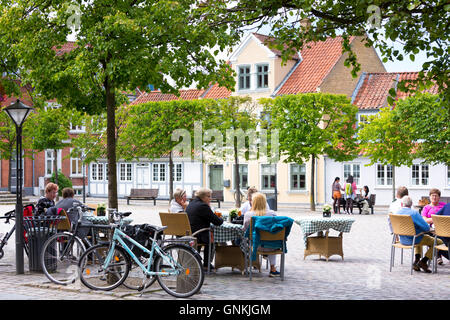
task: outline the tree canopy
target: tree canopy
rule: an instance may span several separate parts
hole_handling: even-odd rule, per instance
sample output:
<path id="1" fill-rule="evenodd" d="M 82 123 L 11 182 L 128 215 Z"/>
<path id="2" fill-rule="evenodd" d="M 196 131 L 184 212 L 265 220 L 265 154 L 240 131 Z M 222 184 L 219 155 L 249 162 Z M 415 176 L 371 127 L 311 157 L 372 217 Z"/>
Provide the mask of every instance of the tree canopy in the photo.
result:
<path id="1" fill-rule="evenodd" d="M 349 43 L 349 36 L 367 36 L 367 45 L 380 49 L 383 62 L 409 59 L 413 61 L 420 51 L 425 52 L 428 60 L 423 65 L 417 82 L 419 90 L 433 82 L 438 84 L 441 92 L 448 96 L 450 84 L 449 78 L 450 52 L 450 4 L 445 0 L 421 1 L 403 0 L 399 1 L 381 0 L 372 1 L 360 0 L 340 0 L 336 1 L 326 0 L 319 1 L 313 0 L 262 0 L 258 1 L 248 0 L 231 1 L 205 1 L 202 6 L 204 17 L 210 21 L 210 25 L 227 25 L 231 29 L 243 32 L 247 30 L 257 30 L 267 25 L 271 28 L 270 35 L 274 36 L 272 45 L 281 51 L 285 59 L 304 47 L 309 41 L 322 41 L 329 37 L 342 36 L 344 40 L 342 46 L 344 51 L 349 53 L 345 63 L 353 67 L 352 72 L 355 77 L 360 65 Z M 403 52 L 393 47 L 395 42 L 403 45 Z"/>
<path id="2" fill-rule="evenodd" d="M 212 82 L 231 88 L 234 84 L 231 69 L 223 60 L 217 60 L 212 48 L 224 49 L 233 37 L 223 26 L 212 27 L 200 17 L 195 0 L 172 1 L 168 0 L 140 1 L 132 0 L 124 1 L 97 0 L 72 2 L 53 0 L 47 1 L 20 0 L 0 3 L 0 55 L 0 61 L 9 61 L 24 84 L 33 85 L 35 97 L 43 99 L 55 99 L 65 108 L 74 108 L 92 114 L 107 111 L 107 155 L 109 167 L 116 167 L 116 152 L 115 109 L 125 101 L 120 99 L 121 93 L 139 87 L 145 90 L 150 84 L 164 92 L 178 93 L 179 88 L 188 87 L 195 82 L 199 87 L 206 87 Z M 108 170 L 108 200 L 110 208 L 118 208 L 116 170 Z M 68 37 L 75 30 L 75 41 L 67 42 Z"/>

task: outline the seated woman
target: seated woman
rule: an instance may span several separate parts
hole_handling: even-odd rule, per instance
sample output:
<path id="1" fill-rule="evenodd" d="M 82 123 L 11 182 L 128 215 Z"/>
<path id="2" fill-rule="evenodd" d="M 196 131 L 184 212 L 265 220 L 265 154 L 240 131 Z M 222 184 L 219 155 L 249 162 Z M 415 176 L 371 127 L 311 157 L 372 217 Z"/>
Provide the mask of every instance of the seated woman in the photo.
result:
<path id="1" fill-rule="evenodd" d="M 364 186 L 362 190 L 361 188 L 361 198 L 359 201 L 360 205 L 362 206 L 362 210 L 361 210 L 363 214 L 369 214 L 370 199 L 370 195 L 368 186 Z"/>
<path id="2" fill-rule="evenodd" d="M 35 215 L 37 216 L 44 215 L 48 208 L 56 206 L 55 205 L 55 201 L 54 201 L 57 195 L 58 191 L 58 185 L 56 185 L 56 184 L 51 182 L 46 185 L 45 190 L 45 197 L 41 197 L 38 201 L 36 205 L 36 211 Z"/>
<path id="3" fill-rule="evenodd" d="M 269 211 L 267 207 L 266 198 L 264 194 L 258 192 L 253 194 L 252 199 L 252 206 L 251 211 L 247 212 L 244 217 L 244 232 L 250 225 L 252 215 L 253 216 L 276 216 L 275 211 Z M 280 273 L 276 269 L 276 255 L 269 255 L 268 258 L 270 265 L 270 270 L 269 277 L 275 277 L 280 276 Z M 259 248 L 262 251 L 271 251 L 272 249 Z"/>
<path id="4" fill-rule="evenodd" d="M 252 198 L 253 194 L 257 193 L 259 191 L 254 187 L 250 187 L 247 191 L 247 197 L 248 201 L 247 201 L 243 204 L 239 210 L 241 211 L 241 215 L 244 217 L 247 212 L 251 211 L 252 205 Z M 268 211 L 273 212 L 273 210 L 271 210 L 268 204 L 269 203 L 266 203 Z"/>
<path id="5" fill-rule="evenodd" d="M 187 201 L 186 191 L 182 189 L 178 188 L 177 188 L 174 193 L 174 199 L 171 199 L 169 212 L 176 213 L 181 212 L 185 212 L 186 208 L 187 207 L 189 203 Z"/>
<path id="6" fill-rule="evenodd" d="M 443 208 L 446 203 L 438 201 L 440 200 L 441 193 L 439 189 L 434 188 L 430 190 L 429 194 L 430 200 L 430 204 L 426 205 L 423 209 L 422 211 L 422 215 L 428 224 L 432 225 L 432 219 L 431 215 L 432 215 L 436 214 L 439 210 Z"/>

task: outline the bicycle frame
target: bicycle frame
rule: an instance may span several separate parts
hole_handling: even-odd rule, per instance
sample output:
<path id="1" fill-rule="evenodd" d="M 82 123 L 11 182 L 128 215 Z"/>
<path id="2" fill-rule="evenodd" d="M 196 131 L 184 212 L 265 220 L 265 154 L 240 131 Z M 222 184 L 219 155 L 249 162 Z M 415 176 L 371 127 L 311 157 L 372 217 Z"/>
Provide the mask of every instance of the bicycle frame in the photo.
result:
<path id="1" fill-rule="evenodd" d="M 171 256 L 164 253 L 160 247 L 157 243 L 156 239 L 157 231 L 152 239 L 152 246 L 151 250 L 149 250 L 133 239 L 118 228 L 115 228 L 110 248 L 102 269 L 106 269 L 112 259 L 116 243 L 120 243 L 120 244 L 127 252 L 130 256 L 145 273 L 145 274 L 150 276 L 159 275 L 177 275 L 181 272 L 175 268 L 180 266 Z M 132 243 L 142 250 L 146 253 L 150 255 L 149 260 L 150 262 L 153 261 L 153 255 L 155 251 L 159 255 L 163 258 L 166 263 L 168 263 L 172 271 L 156 272 L 150 270 L 152 263 L 148 263 L 146 268 L 139 260 L 122 238 L 124 238 Z"/>

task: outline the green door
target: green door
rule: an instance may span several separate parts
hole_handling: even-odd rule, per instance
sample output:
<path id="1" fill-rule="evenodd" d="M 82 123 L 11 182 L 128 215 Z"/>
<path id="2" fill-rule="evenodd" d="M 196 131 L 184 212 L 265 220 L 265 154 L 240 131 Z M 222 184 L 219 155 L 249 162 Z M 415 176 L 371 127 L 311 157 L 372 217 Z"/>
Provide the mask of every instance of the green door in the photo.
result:
<path id="1" fill-rule="evenodd" d="M 210 189 L 213 190 L 223 190 L 223 165 L 210 165 L 209 167 Z"/>

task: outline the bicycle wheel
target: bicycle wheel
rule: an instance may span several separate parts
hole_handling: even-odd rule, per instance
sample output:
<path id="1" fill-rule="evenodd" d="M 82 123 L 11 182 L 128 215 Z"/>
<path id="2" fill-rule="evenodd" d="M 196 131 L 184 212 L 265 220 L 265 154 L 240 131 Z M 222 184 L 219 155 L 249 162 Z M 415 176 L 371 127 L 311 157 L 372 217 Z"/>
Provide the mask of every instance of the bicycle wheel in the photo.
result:
<path id="1" fill-rule="evenodd" d="M 49 280 L 57 284 L 67 285 L 66 284 L 74 283 L 78 276 L 78 267 L 77 269 L 78 260 L 85 250 L 85 246 L 79 238 L 70 233 L 57 233 L 49 238 L 43 245 L 40 260 L 43 272 Z"/>
<path id="2" fill-rule="evenodd" d="M 156 280 L 156 276 L 147 276 L 137 264 L 133 262 L 129 273 L 128 276 L 123 283 L 123 285 L 129 289 L 136 290 L 142 290 L 146 289 L 152 285 Z M 147 266 L 148 260 L 147 262 L 143 264 Z"/>
<path id="3" fill-rule="evenodd" d="M 80 279 L 84 285 L 93 290 L 102 290 L 106 291 L 111 290 L 121 285 L 128 275 L 131 265 L 129 256 L 123 248 L 116 246 L 111 260 L 105 270 L 103 266 L 110 250 L 110 244 L 99 244 L 88 249 L 84 252 L 79 261 L 79 271 Z"/>
<path id="4" fill-rule="evenodd" d="M 171 274 L 157 275 L 157 280 L 163 289 L 172 296 L 181 298 L 188 297 L 198 292 L 203 285 L 204 277 L 204 273 L 201 260 L 197 253 L 193 251 L 190 247 L 178 244 L 170 245 L 162 249 L 168 255 L 164 257 L 158 256 L 155 260 L 155 272 L 167 272 L 176 271 L 177 274 Z M 168 258 L 179 266 L 172 268 L 166 260 Z"/>

